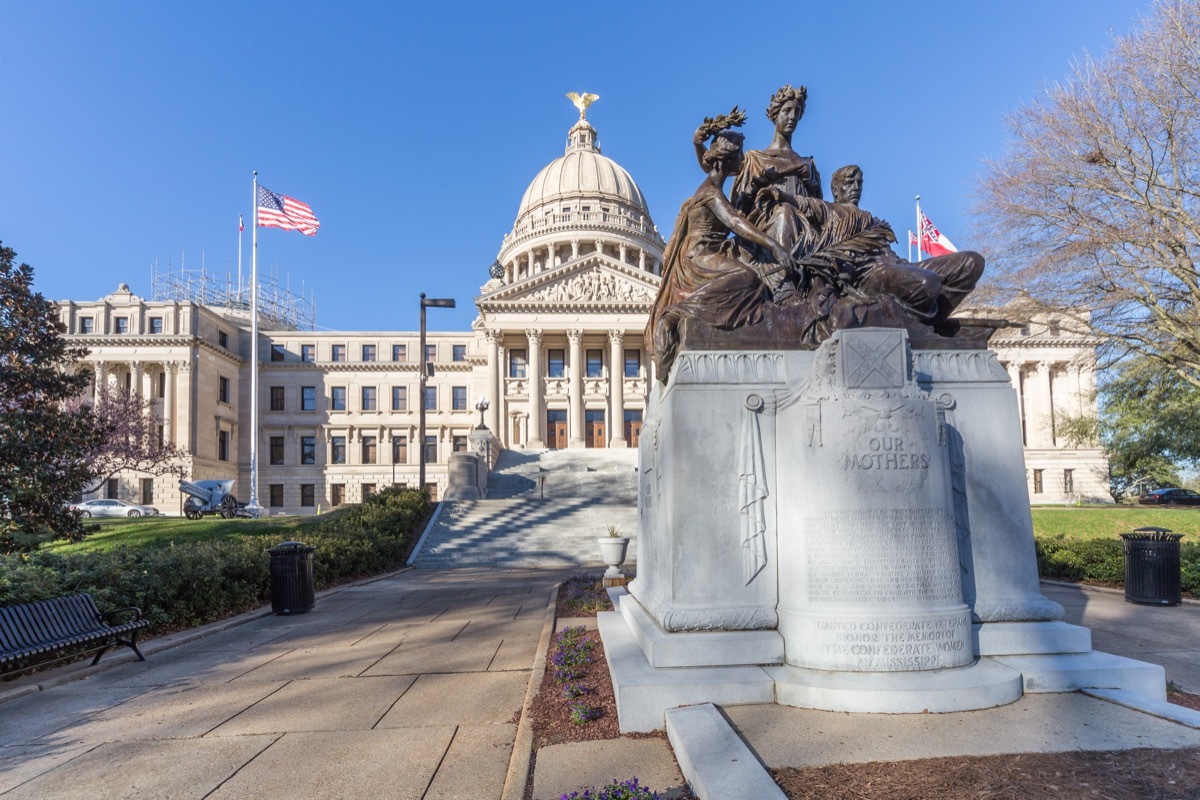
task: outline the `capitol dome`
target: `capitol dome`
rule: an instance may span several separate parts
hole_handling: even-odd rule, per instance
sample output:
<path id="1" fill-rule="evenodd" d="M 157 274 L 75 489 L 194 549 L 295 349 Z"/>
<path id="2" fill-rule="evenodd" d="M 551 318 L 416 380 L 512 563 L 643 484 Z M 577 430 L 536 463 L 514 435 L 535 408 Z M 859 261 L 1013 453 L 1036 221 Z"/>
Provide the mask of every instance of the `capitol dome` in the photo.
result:
<path id="1" fill-rule="evenodd" d="M 601 253 L 640 270 L 657 273 L 665 245 L 654 224 L 641 190 L 623 167 L 601 154 L 596 132 L 581 109 L 580 119 L 570 128 L 565 153 L 540 170 L 524 192 L 512 231 L 505 236 L 497 261 L 502 269 L 502 282 L 510 284 L 590 253 Z"/>

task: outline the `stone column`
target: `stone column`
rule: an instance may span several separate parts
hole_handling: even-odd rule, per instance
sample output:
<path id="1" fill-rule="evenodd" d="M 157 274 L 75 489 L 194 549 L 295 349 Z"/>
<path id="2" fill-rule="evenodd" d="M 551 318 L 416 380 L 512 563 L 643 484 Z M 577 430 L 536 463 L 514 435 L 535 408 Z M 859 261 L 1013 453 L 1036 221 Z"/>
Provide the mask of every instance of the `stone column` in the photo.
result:
<path id="1" fill-rule="evenodd" d="M 582 339 L 583 331 L 578 329 L 567 330 L 570 354 L 569 389 L 569 430 L 568 447 L 585 447 L 584 437 L 583 366 Z"/>
<path id="2" fill-rule="evenodd" d="M 499 330 L 489 329 L 485 332 L 488 348 L 488 375 L 486 392 L 490 403 L 489 407 L 485 414 L 486 423 L 496 437 L 500 435 L 499 425 L 501 406 L 503 395 L 503 383 L 500 347 L 501 335 Z"/>
<path id="3" fill-rule="evenodd" d="M 527 277 L 532 277 L 535 273 L 535 262 L 533 249 L 531 249 L 527 255 Z"/>
<path id="4" fill-rule="evenodd" d="M 572 251 L 572 260 L 576 259 L 579 255 L 579 251 L 580 243 L 579 239 L 572 239 L 570 243 Z"/>
<path id="5" fill-rule="evenodd" d="M 1024 426 L 1024 401 L 1022 397 L 1021 370 L 1021 365 L 1017 362 L 1009 362 L 1005 367 L 1015 395 L 1016 395 L 1018 418 Z M 1028 435 L 1026 432 L 1025 437 L 1026 441 L 1022 442 L 1023 446 L 1027 441 Z"/>
<path id="6" fill-rule="evenodd" d="M 541 364 L 541 350 L 543 331 L 539 329 L 528 329 L 526 333 L 528 344 L 528 354 L 527 367 L 530 422 L 527 439 L 527 447 L 531 449 L 540 449 L 544 447 L 544 428 L 545 424 L 544 401 L 544 383 Z"/>
<path id="7" fill-rule="evenodd" d="M 610 430 L 609 447 L 624 448 L 628 446 L 624 433 L 624 387 L 623 342 L 624 332 L 620 330 L 609 330 L 610 354 Z"/>
<path id="8" fill-rule="evenodd" d="M 143 397 L 144 393 L 142 384 L 143 376 L 143 370 L 141 361 L 135 361 L 130 363 L 129 367 L 130 371 L 130 391 L 131 395 L 139 399 Z"/>
<path id="9" fill-rule="evenodd" d="M 1034 446 L 1048 449 L 1054 447 L 1053 426 L 1053 397 L 1051 385 L 1052 362 L 1040 361 L 1036 367 L 1036 375 L 1037 387 L 1036 396 L 1039 402 L 1038 412 L 1036 416 L 1037 424 L 1037 430 L 1036 437 L 1031 437 Z"/>
<path id="10" fill-rule="evenodd" d="M 642 271 L 646 271 L 646 251 L 643 249 L 639 249 L 638 254 L 638 262 L 639 267 Z"/>
<path id="11" fill-rule="evenodd" d="M 174 433 L 175 399 L 175 378 L 177 366 L 175 362 L 165 362 L 164 367 L 165 377 L 164 381 L 163 416 L 164 442 L 172 445 L 176 444 Z"/>
<path id="12" fill-rule="evenodd" d="M 624 243 L 619 243 L 619 259 L 622 263 L 626 263 L 627 255 L 627 245 Z"/>
<path id="13" fill-rule="evenodd" d="M 94 368 L 94 401 L 98 403 L 102 398 L 107 387 L 108 375 L 107 365 L 103 362 L 97 362 Z"/>

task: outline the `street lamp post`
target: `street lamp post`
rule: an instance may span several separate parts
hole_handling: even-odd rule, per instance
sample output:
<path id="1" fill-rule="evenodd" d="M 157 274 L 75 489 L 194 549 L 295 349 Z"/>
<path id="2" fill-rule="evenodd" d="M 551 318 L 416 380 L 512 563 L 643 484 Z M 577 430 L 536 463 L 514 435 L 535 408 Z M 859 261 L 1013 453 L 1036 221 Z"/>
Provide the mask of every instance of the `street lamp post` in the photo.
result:
<path id="1" fill-rule="evenodd" d="M 426 298 L 425 293 L 420 293 L 420 324 L 419 345 L 421 364 L 419 383 L 419 464 L 418 490 L 424 492 L 426 485 L 426 383 L 434 365 L 426 359 L 426 307 L 456 308 L 456 300 L 449 298 L 440 299 Z"/>
<path id="2" fill-rule="evenodd" d="M 487 430 L 486 426 L 484 422 L 484 414 L 490 406 L 489 400 L 485 397 L 479 399 L 475 405 L 475 408 L 480 412 L 480 422 L 476 430 Z"/>

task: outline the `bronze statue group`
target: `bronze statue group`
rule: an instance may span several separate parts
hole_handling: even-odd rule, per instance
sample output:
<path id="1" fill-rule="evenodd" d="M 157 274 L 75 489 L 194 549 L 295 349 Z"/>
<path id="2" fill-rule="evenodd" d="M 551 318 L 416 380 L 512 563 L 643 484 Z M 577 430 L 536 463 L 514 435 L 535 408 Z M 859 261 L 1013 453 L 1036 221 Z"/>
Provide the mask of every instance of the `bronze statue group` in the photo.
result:
<path id="1" fill-rule="evenodd" d="M 745 114 L 735 107 L 730 114 L 704 120 L 692 139 L 698 159 L 708 177 L 682 207 L 663 260 L 662 284 L 646 330 L 647 346 L 654 355 L 660 380 L 666 381 L 687 324 L 727 331 L 764 328 L 777 340 L 790 340 L 791 347 L 814 347 L 839 329 L 869 326 L 904 327 L 917 334 L 953 337 L 959 328 L 949 315 L 972 290 L 983 272 L 984 260 L 978 253 L 963 251 L 910 264 L 890 250 L 895 237 L 889 224 L 858 208 L 864 177 L 856 164 L 839 168 L 831 178 L 832 202 L 824 200 L 820 177 L 813 158 L 796 154 L 791 139 L 805 109 L 807 90 L 787 85 L 775 93 L 766 111 L 776 130 L 768 148 L 743 152 L 744 135 L 732 129 L 745 123 Z M 729 177 L 735 178 L 731 197 L 726 196 L 724 186 Z"/>

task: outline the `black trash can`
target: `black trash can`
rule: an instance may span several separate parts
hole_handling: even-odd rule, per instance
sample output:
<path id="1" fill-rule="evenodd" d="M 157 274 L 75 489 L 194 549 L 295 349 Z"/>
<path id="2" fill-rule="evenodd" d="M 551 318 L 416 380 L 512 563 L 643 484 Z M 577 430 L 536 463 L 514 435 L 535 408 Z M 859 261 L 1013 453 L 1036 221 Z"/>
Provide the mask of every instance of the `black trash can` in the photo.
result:
<path id="1" fill-rule="evenodd" d="M 1163 528 L 1145 527 L 1130 533 L 1119 534 L 1124 541 L 1125 559 L 1125 600 L 1130 603 L 1167 606 L 1179 605 L 1181 601 L 1180 535 Z"/>
<path id="2" fill-rule="evenodd" d="M 313 558 L 314 548 L 299 542 L 285 542 L 268 549 L 270 556 L 270 583 L 272 607 L 274 613 L 282 615 L 298 614 L 310 611 L 315 605 L 313 570 Z"/>

